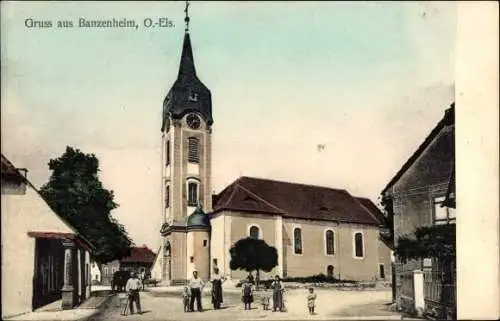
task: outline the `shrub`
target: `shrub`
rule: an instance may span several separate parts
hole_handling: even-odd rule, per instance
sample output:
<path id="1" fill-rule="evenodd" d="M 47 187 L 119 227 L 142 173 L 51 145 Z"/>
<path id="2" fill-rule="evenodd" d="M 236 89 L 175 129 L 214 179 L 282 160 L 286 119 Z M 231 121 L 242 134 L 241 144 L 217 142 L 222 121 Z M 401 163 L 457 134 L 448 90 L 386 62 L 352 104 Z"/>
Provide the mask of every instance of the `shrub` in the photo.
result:
<path id="1" fill-rule="evenodd" d="M 286 277 L 282 279 L 282 282 L 310 283 L 340 283 L 357 284 L 357 281 L 349 280 L 343 280 L 333 277 L 322 274 L 317 274 L 317 275 L 302 277 Z M 266 289 L 270 287 L 274 279 L 269 279 L 265 280 L 261 280 L 259 283 L 260 286 L 264 286 Z M 236 284 L 236 287 L 241 287 L 241 281 Z"/>

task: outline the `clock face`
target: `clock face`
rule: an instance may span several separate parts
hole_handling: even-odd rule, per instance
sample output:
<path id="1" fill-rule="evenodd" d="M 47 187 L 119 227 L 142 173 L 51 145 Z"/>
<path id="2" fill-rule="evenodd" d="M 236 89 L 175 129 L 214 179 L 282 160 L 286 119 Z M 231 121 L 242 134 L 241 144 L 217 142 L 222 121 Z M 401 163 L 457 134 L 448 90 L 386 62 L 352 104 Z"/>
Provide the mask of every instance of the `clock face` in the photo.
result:
<path id="1" fill-rule="evenodd" d="M 191 115 L 188 115 L 187 120 L 186 118 L 188 126 L 193 129 L 198 129 L 200 126 L 200 119 L 197 115 L 193 114 L 189 114 Z"/>

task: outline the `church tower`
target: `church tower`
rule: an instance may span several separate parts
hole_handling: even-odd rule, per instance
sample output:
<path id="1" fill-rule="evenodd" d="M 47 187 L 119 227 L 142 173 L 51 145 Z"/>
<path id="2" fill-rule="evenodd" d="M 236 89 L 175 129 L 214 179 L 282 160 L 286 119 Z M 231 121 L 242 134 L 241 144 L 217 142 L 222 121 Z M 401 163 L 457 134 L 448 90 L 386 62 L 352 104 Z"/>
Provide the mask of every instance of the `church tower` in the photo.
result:
<path id="1" fill-rule="evenodd" d="M 164 100 L 163 107 L 161 132 L 162 136 L 162 209 L 163 213 L 161 233 L 162 237 L 162 249 L 158 255 L 162 255 L 162 283 L 169 284 L 181 283 L 190 278 L 194 269 L 198 270 L 200 277 L 207 279 L 210 273 L 210 221 L 205 212 L 212 211 L 211 186 L 211 168 L 212 152 L 211 148 L 212 118 L 211 91 L 197 77 L 189 29 L 188 3 L 186 3 L 185 16 L 186 25 L 180 62 L 177 78 Z"/>

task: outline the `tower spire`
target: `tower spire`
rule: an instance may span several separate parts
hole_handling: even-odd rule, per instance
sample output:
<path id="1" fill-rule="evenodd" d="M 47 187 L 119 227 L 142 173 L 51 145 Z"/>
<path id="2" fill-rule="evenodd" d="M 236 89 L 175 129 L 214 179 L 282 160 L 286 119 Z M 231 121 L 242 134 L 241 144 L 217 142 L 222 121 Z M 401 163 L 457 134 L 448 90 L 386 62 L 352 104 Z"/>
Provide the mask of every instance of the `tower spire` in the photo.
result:
<path id="1" fill-rule="evenodd" d="M 186 4 L 184 12 L 185 12 L 185 18 L 184 20 L 186 25 L 185 28 L 185 32 L 188 33 L 189 31 L 189 25 L 190 19 L 188 11 L 189 7 L 189 1 L 186 1 Z"/>

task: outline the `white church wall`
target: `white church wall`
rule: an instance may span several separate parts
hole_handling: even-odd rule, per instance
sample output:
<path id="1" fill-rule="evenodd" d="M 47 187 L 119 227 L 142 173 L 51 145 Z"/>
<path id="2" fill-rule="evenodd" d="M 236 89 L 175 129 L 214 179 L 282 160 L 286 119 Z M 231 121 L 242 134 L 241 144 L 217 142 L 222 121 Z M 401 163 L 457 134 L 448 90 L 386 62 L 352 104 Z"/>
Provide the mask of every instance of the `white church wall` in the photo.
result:
<path id="1" fill-rule="evenodd" d="M 192 277 L 192 273 L 196 268 L 194 262 L 194 237 L 193 233 L 187 233 L 187 238 L 186 236 L 187 244 L 186 243 L 187 252 L 186 250 L 187 256 L 187 264 L 186 275 L 186 279 L 190 279 Z M 193 256 L 193 260 L 191 259 Z"/>
<path id="2" fill-rule="evenodd" d="M 160 246 L 160 247 L 157 252 L 157 255 L 151 269 L 151 278 L 155 279 L 156 280 L 162 280 L 162 274 L 163 254 L 163 246 Z"/>
<path id="3" fill-rule="evenodd" d="M 276 223 L 276 216 L 268 214 L 247 213 L 231 211 L 226 214 L 231 217 L 230 226 L 231 227 L 229 244 L 227 244 L 228 268 L 229 270 L 229 263 L 230 259 L 229 254 L 229 248 L 240 239 L 245 238 L 249 236 L 249 227 L 254 225 L 259 227 L 259 238 L 264 240 L 268 245 L 276 247 L 277 246 L 276 241 L 277 234 Z M 248 273 L 242 270 L 236 270 L 231 272 L 230 270 L 231 278 L 238 279 L 246 277 Z M 264 279 L 271 278 L 279 272 L 279 268 L 275 268 L 269 272 L 261 272 L 261 278 Z"/>
<path id="4" fill-rule="evenodd" d="M 225 271 L 226 266 L 224 258 L 225 252 L 225 244 L 224 240 L 225 230 L 225 215 L 222 213 L 220 213 L 211 218 L 211 225 L 212 229 L 210 245 L 211 259 L 212 268 L 215 267 L 214 258 L 217 262 L 217 266 L 222 274 L 226 274 Z M 213 274 L 213 268 L 211 272 Z"/>

